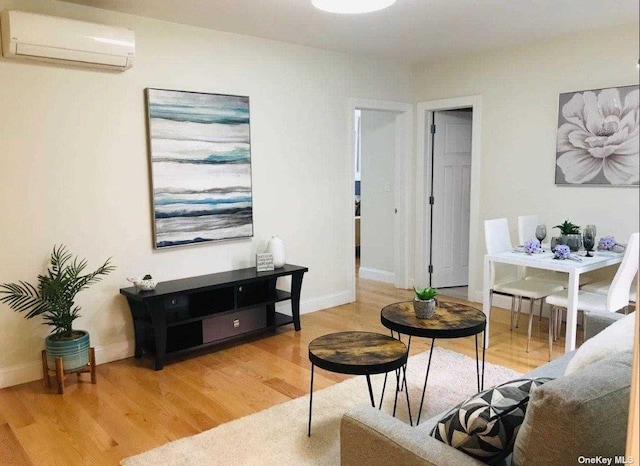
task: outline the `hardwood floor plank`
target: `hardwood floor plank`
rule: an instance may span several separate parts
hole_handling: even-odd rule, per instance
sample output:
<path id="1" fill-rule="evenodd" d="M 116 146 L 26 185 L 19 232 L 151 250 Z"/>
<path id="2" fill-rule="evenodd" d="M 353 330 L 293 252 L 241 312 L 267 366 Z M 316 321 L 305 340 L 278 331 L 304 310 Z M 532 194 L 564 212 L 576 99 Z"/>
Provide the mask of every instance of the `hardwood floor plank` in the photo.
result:
<path id="1" fill-rule="evenodd" d="M 2 418 L 2 422 L 8 422 L 14 429 L 23 427 L 35 423 L 36 421 L 29 410 L 27 408 L 20 397 L 18 397 L 14 388 L 8 388 L 6 389 L 0 390 L 0 411 Z M 33 382 L 25 385 L 32 385 L 37 384 L 37 382 Z"/>
<path id="2" fill-rule="evenodd" d="M 0 424 L 0 451 L 2 454 L 1 459 L 3 464 L 15 466 L 31 466 L 33 464 L 28 457 L 26 452 L 8 423 L 4 422 Z"/>
<path id="3" fill-rule="evenodd" d="M 209 352 L 202 352 L 169 360 L 163 371 L 154 371 L 149 357 L 138 360 L 132 358 L 98 366 L 98 385 L 78 384 L 70 377 L 63 395 L 45 391 L 40 381 L 0 390 L 0 463 L 23 465 L 115 465 L 122 459 L 182 437 L 189 436 L 308 393 L 311 373 L 307 347 L 313 339 L 330 332 L 354 330 L 390 333 L 380 322 L 380 309 L 388 304 L 413 298 L 413 290 L 398 290 L 389 285 L 368 280 L 357 280 L 357 302 L 301 316 L 302 331 L 296 332 L 289 326 L 278 329 L 267 337 L 249 340 L 240 345 Z M 508 311 L 494 307 L 491 324 L 492 340 L 486 355 L 486 361 L 524 372 L 547 362 L 547 320 L 534 320 L 531 353 L 526 353 L 526 325 L 521 322 L 520 328 L 510 331 Z M 435 345 L 475 357 L 475 339 L 438 340 Z M 314 380 L 315 389 L 319 390 L 351 377 L 316 369 Z M 416 354 L 429 348 L 430 340 L 412 338 L 411 353 Z M 554 344 L 554 355 L 561 355 L 564 347 L 562 339 Z M 452 301 L 467 302 L 454 298 L 441 297 Z"/>

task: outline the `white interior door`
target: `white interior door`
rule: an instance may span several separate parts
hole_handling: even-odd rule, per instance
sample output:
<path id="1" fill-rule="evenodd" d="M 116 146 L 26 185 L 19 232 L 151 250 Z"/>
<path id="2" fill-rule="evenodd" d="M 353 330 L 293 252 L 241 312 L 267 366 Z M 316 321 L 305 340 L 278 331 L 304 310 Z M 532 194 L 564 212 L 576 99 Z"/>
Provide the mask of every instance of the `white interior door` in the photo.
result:
<path id="1" fill-rule="evenodd" d="M 431 233 L 431 287 L 467 286 L 468 282 L 471 163 L 472 111 L 439 111 L 434 113 L 435 132 L 433 142 L 432 178 L 433 194 Z"/>

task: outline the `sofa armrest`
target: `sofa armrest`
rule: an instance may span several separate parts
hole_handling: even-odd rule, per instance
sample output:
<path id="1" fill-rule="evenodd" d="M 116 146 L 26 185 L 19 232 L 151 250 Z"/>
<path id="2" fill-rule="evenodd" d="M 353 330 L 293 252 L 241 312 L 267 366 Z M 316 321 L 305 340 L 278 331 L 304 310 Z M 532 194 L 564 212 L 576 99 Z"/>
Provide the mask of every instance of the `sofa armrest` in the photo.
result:
<path id="1" fill-rule="evenodd" d="M 480 465 L 484 464 L 430 436 L 428 430 L 420 427 L 412 427 L 386 413 L 370 407 L 350 411 L 342 417 L 340 430 L 341 466 L 383 466 L 394 465 L 413 466 L 438 465 L 445 466 Z"/>
<path id="2" fill-rule="evenodd" d="M 612 313 L 602 314 L 589 312 L 591 313 L 585 313 L 584 317 L 585 321 L 585 340 L 593 337 L 615 322 L 625 317 L 625 314 Z"/>

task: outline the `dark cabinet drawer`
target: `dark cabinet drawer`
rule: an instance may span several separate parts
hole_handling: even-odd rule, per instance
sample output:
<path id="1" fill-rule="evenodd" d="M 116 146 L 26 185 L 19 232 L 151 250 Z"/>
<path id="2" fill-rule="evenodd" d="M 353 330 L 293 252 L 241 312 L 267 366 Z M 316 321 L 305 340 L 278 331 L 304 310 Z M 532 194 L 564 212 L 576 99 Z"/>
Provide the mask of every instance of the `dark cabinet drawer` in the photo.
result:
<path id="1" fill-rule="evenodd" d="M 189 295 L 172 295 L 163 299 L 163 306 L 165 310 L 171 310 L 184 309 L 189 307 Z"/>
<path id="2" fill-rule="evenodd" d="M 267 326 L 266 310 L 264 306 L 252 308 L 241 311 L 228 313 L 221 315 L 207 318 L 202 321 L 203 343 L 208 343 L 263 328 Z"/>

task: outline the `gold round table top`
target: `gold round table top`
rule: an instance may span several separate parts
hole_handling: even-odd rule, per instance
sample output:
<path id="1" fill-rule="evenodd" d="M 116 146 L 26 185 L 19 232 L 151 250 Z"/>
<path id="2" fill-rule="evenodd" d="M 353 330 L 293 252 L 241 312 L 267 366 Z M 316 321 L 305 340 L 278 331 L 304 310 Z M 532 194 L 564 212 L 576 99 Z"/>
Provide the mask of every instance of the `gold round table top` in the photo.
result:
<path id="1" fill-rule="evenodd" d="M 370 332 L 354 331 L 327 334 L 319 337 L 309 343 L 309 358 L 312 363 L 323 369 L 339 373 L 361 375 L 383 373 L 397 369 L 405 364 L 408 356 L 407 346 L 400 341 L 388 335 Z"/>
<path id="2" fill-rule="evenodd" d="M 486 324 L 486 317 L 483 312 L 468 305 L 452 302 L 439 301 L 434 314 L 431 318 L 423 319 L 416 317 L 413 308 L 413 301 L 406 301 L 387 305 L 381 311 L 381 323 L 391 330 L 408 335 L 431 338 L 456 338 L 475 335 L 484 331 Z"/>

